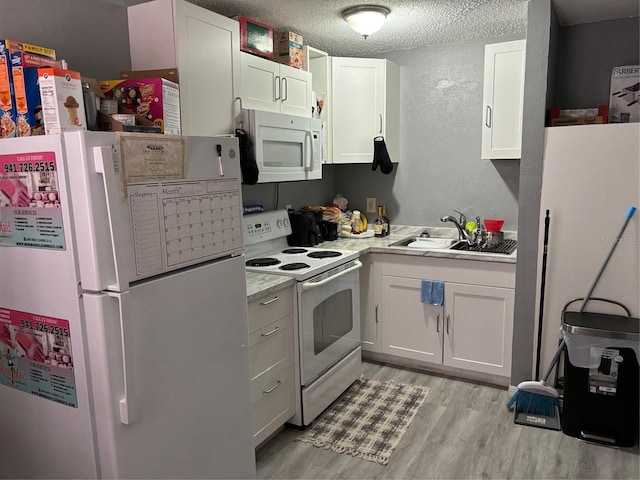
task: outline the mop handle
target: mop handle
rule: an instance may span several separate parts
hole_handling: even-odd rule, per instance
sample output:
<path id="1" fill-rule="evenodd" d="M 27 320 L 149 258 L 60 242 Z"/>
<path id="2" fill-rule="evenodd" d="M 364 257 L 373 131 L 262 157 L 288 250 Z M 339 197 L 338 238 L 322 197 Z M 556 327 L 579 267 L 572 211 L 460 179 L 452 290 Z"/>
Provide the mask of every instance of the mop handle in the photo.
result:
<path id="1" fill-rule="evenodd" d="M 625 221 L 620 231 L 613 242 L 609 251 L 592 284 L 579 309 L 579 312 L 583 312 L 586 305 L 590 298 L 592 293 L 596 286 L 607 265 L 609 260 L 613 253 L 621 237 L 627 226 L 634 214 L 636 210 L 636 206 L 630 206 Z"/>

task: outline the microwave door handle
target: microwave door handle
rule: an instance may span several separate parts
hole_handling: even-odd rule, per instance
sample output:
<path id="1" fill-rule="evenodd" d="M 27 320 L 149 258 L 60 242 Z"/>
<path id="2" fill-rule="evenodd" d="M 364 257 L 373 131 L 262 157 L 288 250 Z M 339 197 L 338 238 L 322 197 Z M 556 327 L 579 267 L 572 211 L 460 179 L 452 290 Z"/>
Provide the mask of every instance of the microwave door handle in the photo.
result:
<path id="1" fill-rule="evenodd" d="M 314 154 L 313 137 L 312 139 L 313 132 L 310 130 L 306 130 L 305 133 L 304 146 L 305 150 L 307 150 L 309 154 L 304 156 L 304 171 L 311 171 L 313 166 L 314 158 Z"/>
<path id="2" fill-rule="evenodd" d="M 340 277 L 357 270 L 361 268 L 364 265 L 358 260 L 356 260 L 353 266 L 345 270 L 327 278 L 318 282 L 303 282 L 301 288 L 302 286 L 302 291 L 308 291 L 326 284 Z"/>

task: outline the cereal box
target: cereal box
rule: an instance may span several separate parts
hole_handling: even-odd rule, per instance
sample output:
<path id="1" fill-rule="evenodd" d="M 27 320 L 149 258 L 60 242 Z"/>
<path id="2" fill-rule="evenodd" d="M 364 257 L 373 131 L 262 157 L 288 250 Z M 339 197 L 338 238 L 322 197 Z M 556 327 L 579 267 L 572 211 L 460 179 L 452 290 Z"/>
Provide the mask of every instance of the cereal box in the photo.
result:
<path id="1" fill-rule="evenodd" d="M 156 78 L 136 78 L 112 80 L 103 80 L 99 82 L 101 91 L 106 98 L 113 98 L 117 100 L 120 107 L 124 107 L 136 115 L 143 116 L 161 128 L 162 133 L 181 135 L 180 116 L 179 85 L 164 78 Z"/>
<path id="2" fill-rule="evenodd" d="M 17 136 L 41 135 L 45 133 L 42 118 L 42 110 L 38 79 L 38 68 L 48 66 L 62 68 L 63 62 L 55 59 L 55 50 L 29 44 L 8 40 L 11 63 L 11 78 L 16 112 Z"/>
<path id="3" fill-rule="evenodd" d="M 628 66 L 613 67 L 611 82 L 609 112 L 609 123 L 619 123 L 640 122 L 640 65 L 628 65 Z"/>
<path id="4" fill-rule="evenodd" d="M 41 118 L 41 112 L 37 67 L 42 66 L 62 66 L 62 61 L 55 60 L 55 50 L 12 40 L 0 40 L 0 71 L 0 98 L 2 105 L 0 137 L 15 136 L 28 136 L 34 134 L 44 134 Z M 10 93 L 11 97 L 9 102 L 3 101 L 7 98 L 1 92 L 6 91 L 6 87 L 2 87 L 4 78 L 8 78 Z M 11 104 L 10 110 L 7 103 Z"/>
<path id="5" fill-rule="evenodd" d="M 278 39 L 278 62 L 295 68 L 303 69 L 304 50 L 303 49 L 303 37 L 296 33 L 289 31 L 285 31 L 283 32 L 279 32 Z"/>
<path id="6" fill-rule="evenodd" d="M 16 135 L 16 126 L 17 114 L 13 97 L 11 83 L 11 60 L 8 45 L 5 40 L 0 40 L 0 139 L 18 136 Z"/>
<path id="7" fill-rule="evenodd" d="M 60 134 L 67 131 L 86 130 L 86 118 L 84 106 L 82 86 L 80 72 L 47 67 L 38 69 L 40 94 L 42 101 L 42 110 L 45 130 L 45 134 Z"/>

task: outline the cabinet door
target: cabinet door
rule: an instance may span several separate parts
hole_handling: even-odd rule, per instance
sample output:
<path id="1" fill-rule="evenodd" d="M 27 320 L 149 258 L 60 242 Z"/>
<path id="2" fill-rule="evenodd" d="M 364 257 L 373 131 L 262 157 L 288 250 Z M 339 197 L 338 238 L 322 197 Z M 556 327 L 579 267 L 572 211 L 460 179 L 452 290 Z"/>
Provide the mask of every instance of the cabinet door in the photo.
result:
<path id="1" fill-rule="evenodd" d="M 485 45 L 484 88 L 484 114 L 482 130 L 482 159 L 519 159 L 521 155 L 522 123 L 524 88 L 525 58 L 526 40 Z"/>
<path id="2" fill-rule="evenodd" d="M 242 106 L 246 109 L 254 109 L 275 112 L 280 112 L 281 85 L 280 70 L 280 65 L 272 61 L 249 54 L 241 52 L 242 97 Z"/>
<path id="3" fill-rule="evenodd" d="M 491 374 L 510 377 L 511 367 L 511 354 L 514 299 L 514 290 L 510 289 L 461 284 L 447 282 L 445 288 L 445 303 L 446 315 L 444 328 L 445 334 L 444 365 Z"/>
<path id="4" fill-rule="evenodd" d="M 312 74 L 306 71 L 284 65 L 280 65 L 281 99 L 280 111 L 282 113 L 307 117 L 311 117 L 312 113 L 312 91 Z"/>
<path id="5" fill-rule="evenodd" d="M 349 58 L 333 57 L 332 62 L 332 119 L 331 126 L 333 133 L 333 163 L 371 163 L 373 156 L 373 138 L 378 135 L 385 135 L 384 123 L 385 115 L 385 60 L 377 59 Z"/>
<path id="6" fill-rule="evenodd" d="M 381 276 L 381 293 L 382 353 L 438 364 L 442 364 L 443 320 L 442 307 L 421 303 L 421 279 Z"/>
<path id="7" fill-rule="evenodd" d="M 210 136 L 234 133 L 234 102 L 239 86 L 234 84 L 239 78 L 240 69 L 239 48 L 239 27 L 236 21 L 184 1 L 176 1 L 176 12 L 175 21 L 178 68 L 180 79 L 180 94 L 182 135 Z M 133 65 L 132 69 L 139 69 Z"/>
<path id="8" fill-rule="evenodd" d="M 376 266 L 371 254 L 360 258 L 363 265 L 360 271 L 360 295 L 361 317 L 361 330 L 362 350 L 381 353 L 380 331 L 379 314 L 380 316 L 379 287 L 379 277 Z"/>

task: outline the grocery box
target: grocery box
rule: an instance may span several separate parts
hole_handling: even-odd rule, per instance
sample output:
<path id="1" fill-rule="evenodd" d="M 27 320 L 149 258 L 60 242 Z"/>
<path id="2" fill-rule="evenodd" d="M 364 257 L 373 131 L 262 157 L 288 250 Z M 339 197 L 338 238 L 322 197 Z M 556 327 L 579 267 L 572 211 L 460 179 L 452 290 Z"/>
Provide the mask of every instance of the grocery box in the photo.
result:
<path id="1" fill-rule="evenodd" d="M 612 71 L 609 110 L 609 123 L 627 123 L 640 121 L 640 65 L 629 65 L 627 66 L 614 67 Z"/>
<path id="2" fill-rule="evenodd" d="M 159 77 L 169 80 L 175 83 L 179 84 L 179 77 L 177 69 L 173 68 L 168 69 L 144 70 L 120 71 L 120 79 L 152 78 Z"/>
<path id="3" fill-rule="evenodd" d="M 148 119 L 154 124 L 160 127 L 162 133 L 181 135 L 180 114 L 179 87 L 177 83 L 158 77 L 153 78 L 138 78 L 111 80 L 101 80 L 99 84 L 102 92 L 106 98 L 113 98 L 117 100 L 120 107 L 124 107 L 129 112 Z"/>
<path id="4" fill-rule="evenodd" d="M 44 134 L 44 127 L 42 121 L 40 94 L 38 84 L 38 67 L 50 66 L 62 68 L 63 62 L 55 59 L 55 50 L 12 40 L 0 40 L 0 49 L 5 51 L 9 59 L 9 82 L 12 96 L 11 100 L 13 110 L 11 115 L 16 136 L 24 136 Z M 8 119 L 5 119 L 5 124 L 9 124 Z"/>
<path id="5" fill-rule="evenodd" d="M 273 59 L 273 30 L 272 26 L 254 20 L 243 16 L 236 17 L 239 23 L 240 35 L 240 50 L 246 52 L 260 56 L 269 59 Z"/>
<path id="6" fill-rule="evenodd" d="M 296 68 L 303 69 L 304 52 L 303 47 L 303 37 L 295 32 L 288 31 L 284 31 L 278 33 L 278 62 Z"/>
<path id="7" fill-rule="evenodd" d="M 12 93 L 11 82 L 10 56 L 8 46 L 0 39 L 0 139 L 12 137 L 16 137 L 16 129 L 17 113 Z"/>
<path id="8" fill-rule="evenodd" d="M 87 130 L 81 77 L 79 72 L 48 67 L 38 69 L 40 94 L 42 101 L 42 110 L 45 132 L 47 134 L 60 134 L 68 131 Z"/>

